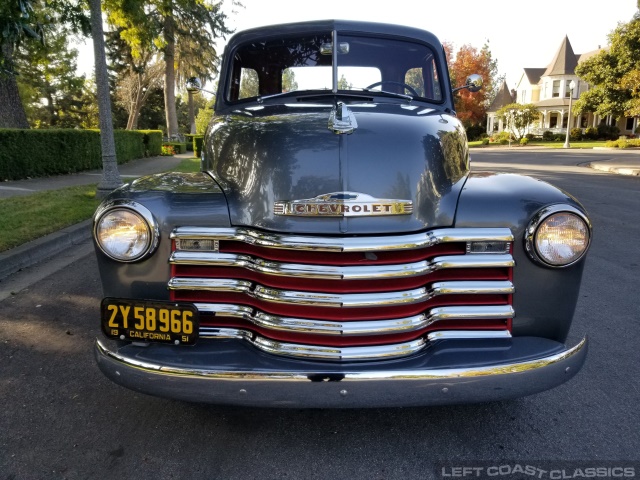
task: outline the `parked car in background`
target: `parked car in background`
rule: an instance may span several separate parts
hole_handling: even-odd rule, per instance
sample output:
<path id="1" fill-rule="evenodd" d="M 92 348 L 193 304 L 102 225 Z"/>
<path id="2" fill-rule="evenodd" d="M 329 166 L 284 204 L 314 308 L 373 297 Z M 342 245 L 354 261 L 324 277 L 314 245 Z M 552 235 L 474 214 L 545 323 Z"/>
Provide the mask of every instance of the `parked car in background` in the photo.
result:
<path id="1" fill-rule="evenodd" d="M 262 406 L 311 407 L 413 406 L 501 400 L 536 393 L 559 385 L 577 374 L 586 357 L 587 338 L 572 346 L 565 345 L 578 295 L 585 256 L 591 240 L 591 225 L 583 207 L 569 194 L 538 180 L 511 174 L 470 173 L 466 133 L 457 116 L 442 44 L 429 32 L 402 26 L 346 21 L 318 21 L 253 29 L 233 35 L 225 49 L 213 119 L 205 136 L 200 174 L 168 173 L 141 178 L 111 193 L 94 215 L 94 238 L 105 297 L 101 306 L 103 336 L 96 341 L 97 365 L 112 381 L 139 392 L 189 401 Z M 476 92 L 482 80 L 472 75 L 463 87 Z"/>

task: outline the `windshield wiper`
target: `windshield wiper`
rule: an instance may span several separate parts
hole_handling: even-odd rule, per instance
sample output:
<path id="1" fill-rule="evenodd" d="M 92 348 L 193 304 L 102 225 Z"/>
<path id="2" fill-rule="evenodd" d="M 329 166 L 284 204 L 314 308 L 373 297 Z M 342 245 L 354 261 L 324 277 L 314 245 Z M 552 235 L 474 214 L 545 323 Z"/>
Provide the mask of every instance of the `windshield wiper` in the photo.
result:
<path id="1" fill-rule="evenodd" d="M 415 98 L 414 97 L 410 95 L 397 93 L 395 92 L 391 92 L 383 90 L 372 90 L 364 89 L 363 87 L 362 91 L 365 92 L 372 94 L 382 94 L 399 98 L 402 98 L 411 101 Z"/>
<path id="2" fill-rule="evenodd" d="M 311 90 L 296 90 L 287 92 L 283 92 L 262 96 L 257 97 L 256 101 L 259 103 L 263 103 L 266 100 L 279 97 L 291 95 L 301 94 L 306 95 L 310 93 L 315 93 L 319 90 L 316 89 Z M 331 90 L 326 89 L 327 93 L 331 93 Z"/>

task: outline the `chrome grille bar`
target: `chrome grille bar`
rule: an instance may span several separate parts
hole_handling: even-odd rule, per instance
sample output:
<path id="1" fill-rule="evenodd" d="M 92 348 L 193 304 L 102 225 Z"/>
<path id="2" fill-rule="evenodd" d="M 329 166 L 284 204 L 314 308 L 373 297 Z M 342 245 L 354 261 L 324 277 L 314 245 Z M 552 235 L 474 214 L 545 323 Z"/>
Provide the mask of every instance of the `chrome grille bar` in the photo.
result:
<path id="1" fill-rule="evenodd" d="M 283 317 L 256 311 L 250 307 L 228 304 L 195 303 L 198 310 L 203 313 L 212 313 L 218 318 L 243 319 L 265 329 L 310 334 L 347 336 L 360 335 L 379 335 L 403 333 L 419 330 L 439 321 L 464 320 L 506 319 L 513 318 L 514 312 L 510 305 L 437 307 L 424 314 L 401 318 L 382 320 L 360 321 L 336 321 Z"/>
<path id="2" fill-rule="evenodd" d="M 266 233 L 246 228 L 177 227 L 171 234 L 170 239 L 175 239 L 179 250 L 179 240 L 184 239 L 198 240 L 205 239 L 221 241 L 237 241 L 269 248 L 295 250 L 333 252 L 362 252 L 418 249 L 444 243 L 480 241 L 513 242 L 513 236 L 509 228 L 447 228 L 421 233 L 396 236 L 354 237 L 315 237 Z"/>
<path id="3" fill-rule="evenodd" d="M 259 300 L 275 303 L 279 303 L 323 307 L 379 307 L 418 303 L 426 301 L 439 295 L 462 294 L 510 294 L 515 292 L 513 284 L 509 281 L 453 281 L 435 282 L 429 287 L 393 292 L 358 293 L 347 294 L 281 290 L 257 285 L 253 286 L 251 282 L 242 280 L 178 277 L 174 277 L 169 282 L 169 290 L 196 290 L 216 292 L 228 292 L 245 294 Z"/>
<path id="4" fill-rule="evenodd" d="M 345 347 L 321 346 L 274 341 L 255 334 L 247 330 L 240 329 L 200 327 L 200 338 L 207 339 L 238 339 L 249 342 L 257 348 L 268 353 L 284 356 L 321 360 L 338 361 L 363 361 L 404 357 L 419 352 L 430 343 L 422 338 L 408 342 L 386 345 Z M 512 336 L 508 331 L 498 330 L 477 332 L 471 331 L 455 331 L 459 336 L 452 336 L 447 338 L 481 339 L 492 338 L 508 339 Z M 436 337 L 434 332 L 434 339 L 445 339 L 445 337 Z"/>
<path id="5" fill-rule="evenodd" d="M 264 260 L 247 255 L 206 252 L 198 252 L 176 251 L 170 256 L 170 263 L 176 265 L 184 265 L 243 268 L 255 272 L 269 275 L 317 279 L 362 280 L 369 280 L 419 276 L 428 274 L 438 270 L 468 268 L 508 268 L 513 267 L 515 262 L 510 254 L 476 254 L 440 256 L 428 261 L 422 261 L 405 264 L 385 265 L 350 266 L 334 266 L 282 263 Z"/>

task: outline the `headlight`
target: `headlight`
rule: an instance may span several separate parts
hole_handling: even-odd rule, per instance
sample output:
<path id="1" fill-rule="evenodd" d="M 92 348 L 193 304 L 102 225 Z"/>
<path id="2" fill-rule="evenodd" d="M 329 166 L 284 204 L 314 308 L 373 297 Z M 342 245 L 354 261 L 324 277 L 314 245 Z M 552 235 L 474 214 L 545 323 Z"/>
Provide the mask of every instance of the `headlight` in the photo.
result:
<path id="1" fill-rule="evenodd" d="M 159 237 L 157 225 L 150 211 L 141 205 L 130 201 L 119 201 L 108 204 L 96 212 L 94 227 L 94 237 L 100 249 L 112 259 L 124 262 L 132 262 L 143 258 L 153 252 L 157 246 Z"/>
<path id="2" fill-rule="evenodd" d="M 573 264 L 583 257 L 589 247 L 591 236 L 591 227 L 589 221 L 585 215 L 575 208 L 568 205 L 557 205 L 543 209 L 535 216 L 528 227 L 525 239 L 527 252 L 535 260 L 548 266 L 555 267 L 565 267 Z"/>

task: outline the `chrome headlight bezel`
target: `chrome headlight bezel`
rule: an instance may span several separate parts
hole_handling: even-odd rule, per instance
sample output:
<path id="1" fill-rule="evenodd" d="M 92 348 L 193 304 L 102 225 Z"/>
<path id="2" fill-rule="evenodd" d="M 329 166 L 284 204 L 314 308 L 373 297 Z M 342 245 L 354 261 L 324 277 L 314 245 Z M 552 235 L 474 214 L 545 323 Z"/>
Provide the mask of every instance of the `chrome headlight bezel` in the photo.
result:
<path id="1" fill-rule="evenodd" d="M 96 244 L 103 253 L 108 257 L 113 260 L 124 263 L 131 263 L 136 262 L 148 257 L 157 249 L 160 239 L 159 227 L 157 222 L 151 211 L 142 205 L 132 200 L 114 200 L 99 207 L 94 216 L 93 229 L 93 234 Z M 148 234 L 148 240 L 146 246 L 135 256 L 126 258 L 115 255 L 106 248 L 102 243 L 98 234 L 100 223 L 106 216 L 118 210 L 134 214 L 143 221 L 146 226 Z"/>
<path id="2" fill-rule="evenodd" d="M 589 249 L 592 237 L 592 228 L 591 223 L 586 215 L 580 210 L 570 205 L 564 204 L 559 204 L 546 207 L 536 213 L 529 223 L 525 231 L 525 249 L 532 260 L 539 264 L 543 265 L 550 268 L 565 268 L 575 264 L 583 258 Z M 543 257 L 536 246 L 537 235 L 540 228 L 549 217 L 560 213 L 564 213 L 572 215 L 576 217 L 583 222 L 586 228 L 588 236 L 587 243 L 582 252 L 575 258 L 569 262 L 564 264 L 554 264 Z"/>

